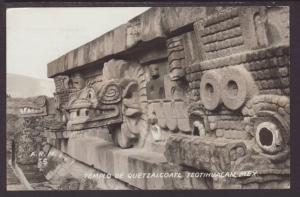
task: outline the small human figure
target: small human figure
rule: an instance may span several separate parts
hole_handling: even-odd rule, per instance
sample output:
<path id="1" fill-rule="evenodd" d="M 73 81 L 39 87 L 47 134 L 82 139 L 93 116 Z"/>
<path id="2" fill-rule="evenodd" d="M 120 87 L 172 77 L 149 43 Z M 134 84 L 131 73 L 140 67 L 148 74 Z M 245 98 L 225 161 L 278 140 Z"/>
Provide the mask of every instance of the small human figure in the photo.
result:
<path id="1" fill-rule="evenodd" d="M 151 64 L 149 67 L 149 71 L 151 78 L 151 80 L 147 83 L 146 87 L 147 91 L 147 96 L 148 100 L 159 99 L 164 99 L 165 97 L 164 83 L 160 76 L 159 72 L 159 68 L 158 64 Z"/>

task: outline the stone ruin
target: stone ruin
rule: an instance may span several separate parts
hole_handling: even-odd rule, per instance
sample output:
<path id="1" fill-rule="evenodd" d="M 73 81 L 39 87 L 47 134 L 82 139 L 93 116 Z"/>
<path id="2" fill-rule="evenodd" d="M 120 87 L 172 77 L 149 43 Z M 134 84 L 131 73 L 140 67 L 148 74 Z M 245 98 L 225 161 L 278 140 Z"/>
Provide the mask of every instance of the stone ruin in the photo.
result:
<path id="1" fill-rule="evenodd" d="M 24 99 L 18 106 L 18 112 L 16 112 L 19 118 L 23 124 L 21 127 L 22 132 L 16 133 L 14 136 L 15 147 L 16 163 L 23 165 L 37 164 L 38 160 L 38 154 L 43 148 L 47 140 L 44 130 L 45 130 L 47 119 L 53 120 L 55 116 L 54 99 L 44 96 L 37 96 Z"/>
<path id="2" fill-rule="evenodd" d="M 48 77 L 53 78 L 56 88 L 54 95 L 55 115 L 44 124 L 46 140 L 51 145 L 48 155 L 49 166 L 46 171 L 46 178 L 54 182 L 65 178 L 77 180 L 77 188 L 83 188 L 80 184 L 87 172 L 111 175 L 112 179 L 95 179 L 88 185 L 88 189 L 231 189 L 258 188 L 290 188 L 290 100 L 289 11 L 288 7 L 243 6 L 241 7 L 158 7 L 152 8 L 113 30 L 71 51 L 48 64 Z M 236 177 L 211 177 L 201 178 L 194 176 L 151 178 L 129 178 L 127 174 L 140 173 L 176 173 L 184 174 L 238 172 L 255 172 L 255 176 L 249 176 L 245 173 Z"/>

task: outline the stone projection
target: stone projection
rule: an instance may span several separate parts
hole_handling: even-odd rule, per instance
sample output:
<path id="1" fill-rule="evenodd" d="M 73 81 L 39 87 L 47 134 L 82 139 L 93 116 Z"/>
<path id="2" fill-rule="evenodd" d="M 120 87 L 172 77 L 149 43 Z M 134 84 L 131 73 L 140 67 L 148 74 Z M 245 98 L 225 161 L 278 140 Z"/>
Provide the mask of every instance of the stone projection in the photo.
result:
<path id="1" fill-rule="evenodd" d="M 55 118 L 51 119 L 44 127 L 48 143 L 52 145 L 47 156 L 49 164 L 44 174 L 49 181 L 62 180 L 72 180 L 77 184 L 76 188 L 84 189 L 87 182 L 82 183 L 87 171 L 111 176 L 111 179 L 92 179 L 87 189 L 227 189 L 290 188 L 290 103 L 289 12 L 289 7 L 243 6 L 236 7 L 155 7 L 86 44 L 71 51 L 48 64 L 48 77 L 54 79 L 56 88 L 54 95 Z M 43 109 L 29 108 L 29 112 L 44 113 Z M 233 176 L 211 176 L 228 173 Z M 164 174 L 159 177 L 150 177 L 154 174 Z M 204 177 L 195 176 L 198 174 L 208 174 Z M 115 184 L 115 188 L 108 185 Z"/>

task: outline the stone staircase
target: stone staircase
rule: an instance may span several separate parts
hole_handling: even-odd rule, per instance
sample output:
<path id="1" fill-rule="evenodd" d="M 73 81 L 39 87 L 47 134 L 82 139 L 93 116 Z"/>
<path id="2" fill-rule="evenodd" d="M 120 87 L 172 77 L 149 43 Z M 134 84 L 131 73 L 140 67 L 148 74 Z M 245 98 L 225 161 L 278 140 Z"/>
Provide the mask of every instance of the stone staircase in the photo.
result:
<path id="1" fill-rule="evenodd" d="M 22 183 L 20 181 L 13 171 L 12 167 L 7 163 L 6 165 L 7 169 L 7 185 L 17 185 Z"/>
<path id="2" fill-rule="evenodd" d="M 42 172 L 40 172 L 36 165 L 28 165 L 18 164 L 18 165 L 22 170 L 29 183 L 38 183 L 45 182 L 47 181 Z"/>
<path id="3" fill-rule="evenodd" d="M 7 172 L 7 180 L 6 185 L 7 191 L 13 191 L 28 190 L 25 185 L 24 186 L 14 172 L 11 165 L 7 162 L 6 166 Z"/>
<path id="4" fill-rule="evenodd" d="M 40 190 L 44 191 L 49 190 L 55 190 L 57 186 L 52 184 L 47 180 L 42 172 L 40 172 L 36 165 L 30 164 L 31 165 L 26 165 L 18 164 L 19 167 L 22 171 L 27 180 L 30 184 L 34 191 L 35 190 Z"/>

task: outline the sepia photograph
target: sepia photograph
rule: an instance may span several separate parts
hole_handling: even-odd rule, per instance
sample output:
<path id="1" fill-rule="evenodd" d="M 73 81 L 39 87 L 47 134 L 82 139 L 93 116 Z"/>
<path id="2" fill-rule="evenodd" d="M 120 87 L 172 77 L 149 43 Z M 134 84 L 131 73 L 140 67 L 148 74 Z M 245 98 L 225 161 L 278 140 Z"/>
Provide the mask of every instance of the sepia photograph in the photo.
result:
<path id="1" fill-rule="evenodd" d="M 290 189 L 290 6 L 240 6 L 196 5 L 198 6 L 124 7 L 13 7 L 6 8 L 6 191 L 109 190 L 153 190 Z"/>

